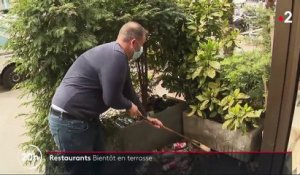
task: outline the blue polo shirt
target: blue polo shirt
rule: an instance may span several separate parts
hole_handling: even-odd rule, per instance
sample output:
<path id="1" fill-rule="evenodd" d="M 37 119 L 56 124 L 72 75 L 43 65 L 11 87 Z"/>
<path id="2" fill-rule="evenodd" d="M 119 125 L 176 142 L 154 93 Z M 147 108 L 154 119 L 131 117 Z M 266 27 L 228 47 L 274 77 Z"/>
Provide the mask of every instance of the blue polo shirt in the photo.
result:
<path id="1" fill-rule="evenodd" d="M 116 42 L 112 42 L 97 46 L 87 51 L 77 58 L 67 72 L 58 88 L 57 89 L 51 103 L 66 111 L 71 115 L 79 119 L 97 118 L 102 113 L 111 107 L 117 109 L 131 109 L 131 102 L 137 105 L 143 115 L 146 114 L 142 107 L 141 103 L 133 88 L 130 76 L 130 71 L 127 57 L 120 45 Z"/>

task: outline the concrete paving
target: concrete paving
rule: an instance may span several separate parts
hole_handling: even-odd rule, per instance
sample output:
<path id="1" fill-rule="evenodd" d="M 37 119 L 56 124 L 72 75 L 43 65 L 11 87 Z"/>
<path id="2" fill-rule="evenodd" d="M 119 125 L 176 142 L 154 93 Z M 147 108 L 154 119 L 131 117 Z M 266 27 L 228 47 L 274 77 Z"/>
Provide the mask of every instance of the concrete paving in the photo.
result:
<path id="1" fill-rule="evenodd" d="M 20 117 L 16 118 L 17 115 L 21 113 L 28 113 L 31 109 L 19 105 L 26 100 L 22 100 L 18 99 L 21 93 L 21 90 L 17 90 L 7 91 L 0 86 L 0 119 L 1 117 L 0 124 L 0 134 L 1 146 L 0 153 L 1 157 L 0 162 L 0 174 L 30 174 L 39 173 L 35 170 L 30 169 L 27 167 L 22 165 L 21 160 L 22 156 L 22 152 L 19 146 L 22 143 L 29 139 L 22 135 L 25 131 L 25 123 L 24 118 Z"/>

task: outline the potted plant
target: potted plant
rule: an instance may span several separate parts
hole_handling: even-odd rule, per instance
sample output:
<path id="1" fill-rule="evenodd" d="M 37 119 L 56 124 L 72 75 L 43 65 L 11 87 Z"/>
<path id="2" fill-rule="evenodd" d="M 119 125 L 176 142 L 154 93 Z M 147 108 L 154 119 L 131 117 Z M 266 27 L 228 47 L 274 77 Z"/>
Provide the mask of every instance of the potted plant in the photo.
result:
<path id="1" fill-rule="evenodd" d="M 189 103 L 191 111 L 188 113 L 184 111 L 183 122 L 184 134 L 193 138 L 199 141 L 205 145 L 215 150 L 224 152 L 233 151 L 243 152 L 254 151 L 258 151 L 260 146 L 262 128 L 260 124 L 260 121 L 263 109 L 255 109 L 250 106 L 250 97 L 238 89 L 232 89 L 221 75 L 221 59 L 218 55 L 218 50 L 220 49 L 221 43 L 214 40 L 208 40 L 208 42 L 200 45 L 198 53 L 194 59 L 197 66 L 194 71 L 186 78 L 191 79 L 198 80 L 200 92 Z"/>
<path id="2" fill-rule="evenodd" d="M 240 152 L 259 151 L 263 127 L 261 122 L 264 110 L 264 97 L 263 80 L 261 71 L 266 71 L 264 66 L 268 67 L 267 61 L 259 67 L 253 65 L 254 62 L 259 63 L 258 57 L 245 64 L 248 60 L 246 55 L 239 56 L 239 65 L 246 64 L 250 70 L 249 65 L 254 66 L 250 73 L 240 71 L 242 78 L 246 74 L 256 80 L 251 84 L 247 83 L 247 80 L 242 81 L 243 85 L 236 81 L 230 81 L 229 73 L 238 69 L 238 64 L 227 64 L 235 55 L 231 56 L 225 53 L 226 48 L 230 47 L 235 44 L 235 39 L 238 33 L 234 30 L 230 30 L 229 21 L 230 4 L 218 1 L 204 1 L 200 4 L 194 3 L 193 7 L 198 11 L 187 21 L 187 28 L 190 38 L 195 39 L 192 45 L 191 51 L 185 58 L 180 68 L 174 70 L 174 74 L 181 75 L 179 80 L 176 76 L 165 78 L 163 85 L 167 88 L 176 92 L 184 96 L 190 108 L 184 112 L 183 119 L 183 130 L 185 135 L 197 140 L 209 147 L 217 151 L 226 152 Z M 232 155 L 241 160 L 248 161 L 252 157 Z M 263 68 L 260 72 L 256 73 L 254 68 L 258 69 Z M 205 8 L 208 6 L 212 8 Z"/>
<path id="3" fill-rule="evenodd" d="M 131 151 L 151 151 L 169 144 L 174 143 L 182 139 L 176 135 L 165 130 L 156 128 L 154 127 L 146 121 L 140 120 L 134 120 L 125 113 L 127 112 L 118 112 L 120 113 L 109 114 L 105 114 L 109 117 L 103 119 L 102 122 L 106 138 L 106 150 Z M 152 104 L 154 107 L 151 116 L 154 116 L 163 122 L 165 126 L 171 128 L 175 131 L 179 133 L 183 133 L 182 122 L 182 111 L 186 110 L 186 105 L 183 101 L 175 99 L 169 98 L 163 98 L 162 102 L 160 97 L 152 101 L 159 104 Z"/>
<path id="4" fill-rule="evenodd" d="M 192 15 L 188 17 L 186 28 L 190 41 L 192 42 L 190 51 L 184 58 L 179 67 L 176 65 L 169 64 L 169 69 L 177 67 L 171 74 L 164 76 L 163 86 L 170 90 L 180 94 L 184 96 L 189 106 L 188 110 L 184 112 L 183 119 L 183 129 L 185 135 L 197 140 L 209 147 L 217 151 L 236 151 L 243 152 L 259 150 L 262 136 L 262 128 L 261 122 L 264 110 L 264 90 L 263 82 L 267 77 L 262 78 L 262 71 L 265 71 L 264 66 L 269 66 L 268 64 L 254 65 L 252 63 L 259 63 L 259 57 L 243 55 L 239 56 L 239 64 L 231 64 L 235 61 L 230 62 L 235 56 L 232 51 L 228 55 L 228 49 L 235 46 L 235 39 L 239 32 L 231 28 L 230 24 L 230 20 L 232 4 L 226 1 L 207 1 L 183 3 L 183 6 L 187 5 Z M 248 66 L 248 70 L 252 68 L 251 74 L 238 68 L 243 64 Z M 242 160 L 249 160 L 251 157 L 236 157 Z M 239 80 L 240 77 L 249 77 L 242 81 Z M 248 57 L 253 58 L 247 65 Z M 238 74 L 238 78 L 231 78 Z M 250 83 L 246 80 L 255 80 Z M 270 58 L 266 55 L 265 58 Z"/>

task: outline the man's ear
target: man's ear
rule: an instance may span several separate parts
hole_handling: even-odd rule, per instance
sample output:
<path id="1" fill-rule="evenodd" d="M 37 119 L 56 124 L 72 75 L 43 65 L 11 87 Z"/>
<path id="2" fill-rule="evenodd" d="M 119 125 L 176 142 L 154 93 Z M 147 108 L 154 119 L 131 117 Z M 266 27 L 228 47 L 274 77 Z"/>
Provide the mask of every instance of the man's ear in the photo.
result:
<path id="1" fill-rule="evenodd" d="M 137 41 L 134 39 L 133 38 L 130 42 L 130 44 L 135 45 L 133 44 Z"/>

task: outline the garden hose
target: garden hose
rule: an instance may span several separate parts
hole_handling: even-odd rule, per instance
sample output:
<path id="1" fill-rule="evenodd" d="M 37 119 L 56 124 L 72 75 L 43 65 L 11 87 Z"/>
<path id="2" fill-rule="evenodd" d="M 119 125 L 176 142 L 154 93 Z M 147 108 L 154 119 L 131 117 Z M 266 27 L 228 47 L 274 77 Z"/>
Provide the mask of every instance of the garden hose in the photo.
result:
<path id="1" fill-rule="evenodd" d="M 194 145 L 196 147 L 202 150 L 204 149 L 201 146 L 202 144 L 196 140 L 192 139 L 177 132 L 170 128 L 163 125 L 163 126 L 160 127 L 160 129 L 163 129 L 176 135 L 180 137 Z M 147 118 L 148 117 L 142 116 L 142 119 L 146 121 L 148 123 L 152 125 L 154 124 Z"/>

